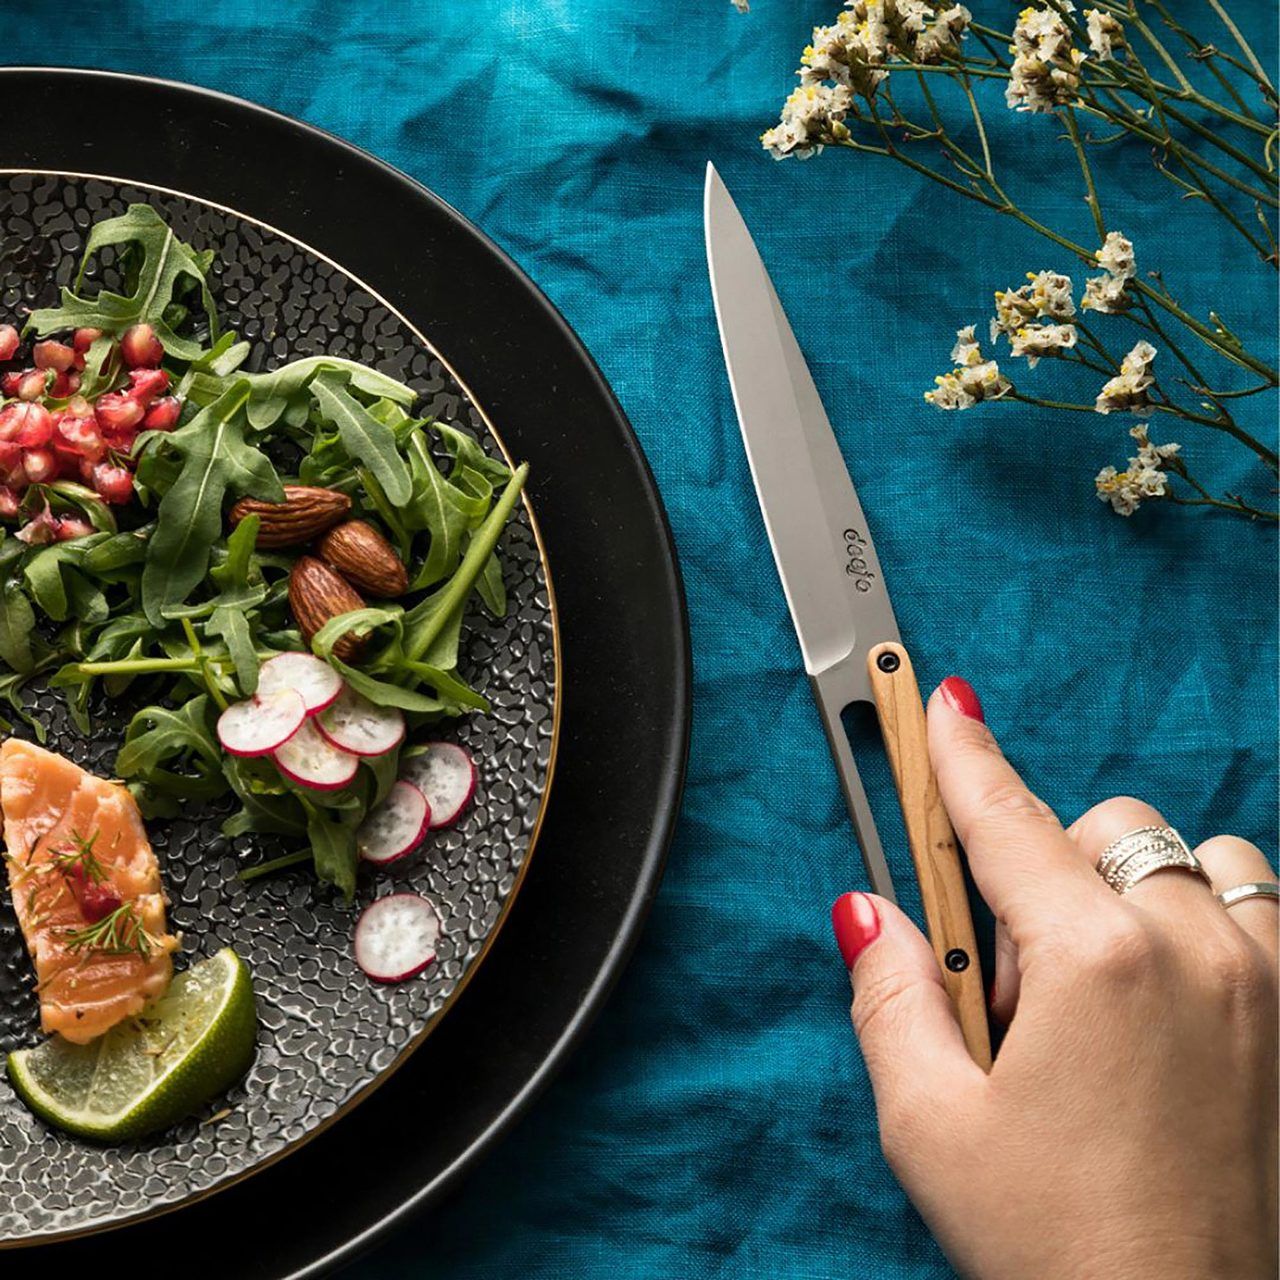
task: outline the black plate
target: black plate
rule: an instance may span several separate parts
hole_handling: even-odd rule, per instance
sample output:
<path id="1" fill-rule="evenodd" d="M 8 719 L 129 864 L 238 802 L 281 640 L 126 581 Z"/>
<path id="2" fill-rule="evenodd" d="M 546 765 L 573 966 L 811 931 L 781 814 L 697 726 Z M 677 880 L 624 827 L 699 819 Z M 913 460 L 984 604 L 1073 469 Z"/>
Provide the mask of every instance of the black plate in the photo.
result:
<path id="1" fill-rule="evenodd" d="M 103 1151 L 42 1124 L 13 1094 L 0 1088 L 0 1246 L 21 1245 L 121 1224 L 215 1191 L 294 1149 L 359 1102 L 416 1049 L 469 981 L 503 922 L 529 863 L 549 792 L 558 730 L 560 682 L 552 595 L 527 496 L 504 530 L 500 545 L 508 608 L 502 618 L 469 609 L 460 644 L 460 671 L 489 699 L 493 711 L 441 724 L 429 732 L 468 748 L 479 771 L 474 799 L 457 825 L 432 834 L 414 856 L 360 877 L 353 905 L 296 871 L 246 886 L 237 876 L 242 866 L 291 849 L 288 839 L 220 835 L 227 804 L 191 806 L 177 819 L 147 825 L 161 865 L 172 929 L 184 938 L 179 966 L 230 944 L 251 969 L 259 1013 L 257 1052 L 245 1078 L 181 1123 L 143 1141 Z M 57 286 L 75 278 L 91 227 L 139 202 L 149 203 L 184 242 L 216 252 L 208 278 L 223 324 L 253 345 L 243 368 L 257 373 L 286 359 L 327 354 L 356 360 L 413 387 L 425 415 L 473 434 L 494 457 L 501 447 L 491 425 L 429 344 L 369 286 L 284 233 L 186 195 L 103 178 L 0 171 L 0 293 L 8 315 L 57 302 Z M 352 920 L 375 896 L 398 891 L 421 893 L 435 904 L 443 923 L 435 962 L 421 977 L 403 984 L 374 984 L 357 969 L 351 945 Z M 92 733 L 74 726 L 61 693 L 40 688 L 27 691 L 28 707 L 47 733 L 47 745 L 101 776 L 110 776 L 129 718 L 149 696 L 91 697 Z M 0 905 L 0 1053 L 40 1042 L 39 1004 L 30 982 L 31 966 L 10 905 Z M 94 266 L 102 287 L 119 292 L 118 266 Z"/>
<path id="2" fill-rule="evenodd" d="M 554 309 L 508 259 L 455 212 L 405 177 L 324 134 L 243 102 L 186 87 L 90 71 L 0 70 L 7 111 L 0 167 L 97 173 L 165 186 L 244 211 L 303 240 L 375 286 L 444 353 L 515 452 L 532 462 L 543 534 L 557 578 L 566 695 L 554 800 L 518 906 L 475 979 L 422 1051 L 354 1113 L 275 1166 L 212 1198 L 110 1236 L 111 1249 L 146 1248 L 126 1256 L 180 1259 L 185 1275 L 262 1277 L 303 1274 L 349 1258 L 385 1228 L 438 1195 L 502 1134 L 561 1064 L 619 975 L 656 888 L 679 801 L 688 739 L 690 662 L 683 596 L 666 518 L 634 436 L 595 366 Z M 46 1245 L 33 1260 L 65 1268 L 100 1258 L 105 1239 Z M 286 1214 L 276 1231 L 228 1232 L 228 1223 L 261 1223 L 268 1206 L 306 1205 L 305 1218 Z M 395 1153 L 380 1170 L 368 1156 Z"/>

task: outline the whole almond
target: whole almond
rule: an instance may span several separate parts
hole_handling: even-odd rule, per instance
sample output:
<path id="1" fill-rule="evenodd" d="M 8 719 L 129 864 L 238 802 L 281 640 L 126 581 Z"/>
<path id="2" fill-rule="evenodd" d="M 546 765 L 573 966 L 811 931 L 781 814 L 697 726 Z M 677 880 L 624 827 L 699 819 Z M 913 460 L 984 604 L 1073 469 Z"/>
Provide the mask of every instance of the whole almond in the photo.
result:
<path id="1" fill-rule="evenodd" d="M 250 514 L 258 514 L 260 522 L 255 546 L 262 548 L 276 548 L 300 545 L 309 541 L 342 519 L 351 509 L 351 498 L 340 492 L 319 487 L 285 485 L 285 501 L 277 503 L 242 497 L 231 509 L 229 518 L 233 528 Z"/>
<path id="2" fill-rule="evenodd" d="M 290 573 L 288 591 L 290 605 L 301 632 L 307 642 L 332 618 L 364 606 L 364 601 L 355 589 L 323 562 L 313 557 L 304 555 L 297 560 Z M 348 632 L 332 648 L 333 655 L 348 663 L 359 657 L 365 646 L 365 638 Z"/>
<path id="3" fill-rule="evenodd" d="M 408 589 L 408 574 L 405 566 L 391 545 L 377 528 L 364 520 L 348 520 L 330 529 L 319 542 L 317 550 L 321 558 L 357 588 L 373 597 L 390 598 L 403 594 Z"/>

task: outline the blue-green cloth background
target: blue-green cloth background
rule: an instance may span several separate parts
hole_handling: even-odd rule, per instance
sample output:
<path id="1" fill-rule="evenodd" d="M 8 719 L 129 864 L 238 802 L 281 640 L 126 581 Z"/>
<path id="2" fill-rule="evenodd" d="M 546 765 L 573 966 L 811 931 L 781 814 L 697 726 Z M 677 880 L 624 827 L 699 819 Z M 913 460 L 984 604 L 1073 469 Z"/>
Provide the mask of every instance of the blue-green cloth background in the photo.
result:
<path id="1" fill-rule="evenodd" d="M 754 229 L 839 434 L 886 568 L 903 634 L 927 686 L 953 671 L 971 678 L 1008 753 L 1066 819 L 1113 792 L 1135 792 L 1159 805 L 1191 839 L 1230 829 L 1271 847 L 1275 830 L 1276 561 L 1273 532 L 1228 517 L 1166 508 L 1121 521 L 1094 499 L 1091 478 L 1103 463 L 1125 464 L 1131 418 L 1035 411 L 1009 405 L 944 416 L 920 401 L 963 322 L 984 328 L 993 292 L 1042 267 L 1074 271 L 1068 256 L 1018 227 L 881 162 L 834 152 L 803 164 L 775 164 L 758 149 L 814 22 L 832 20 L 837 0 L 759 0 L 745 17 L 723 0 L 443 0 L 416 3 L 98 2 L 79 6 L 8 2 L 0 13 L 0 47 L 9 63 L 92 65 L 187 80 L 251 98 L 340 134 L 427 183 L 504 246 L 564 312 L 609 377 L 650 458 L 674 525 L 687 583 L 696 671 L 695 725 L 686 806 L 662 891 L 631 968 L 584 1049 L 532 1114 L 448 1206 L 387 1243 L 353 1270 L 360 1280 L 637 1277 L 945 1277 L 950 1270 L 881 1163 L 867 1082 L 847 1021 L 848 983 L 829 935 L 829 902 L 863 880 L 752 495 L 718 346 L 704 266 L 700 195 L 705 161 L 714 159 Z M 1168 285 L 1201 314 L 1218 305 L 1265 350 L 1274 346 L 1272 283 L 1198 207 L 1177 203 L 1141 148 L 1114 148 L 1103 163 L 1108 222 L 1133 237 L 1142 269 L 1162 268 Z M 992 142 L 1040 213 L 1084 241 L 1092 235 L 1073 162 L 1046 119 L 1015 116 L 991 102 Z M 1203 430 L 1177 428 L 1189 458 L 1219 485 L 1266 493 L 1243 451 Z M 1234 6 L 1274 64 L 1274 5 L 1240 0 Z M 1050 362 L 1019 380 L 1052 396 L 1068 387 Z M 1255 432 L 1274 431 L 1274 397 L 1241 408 Z M 984 0 L 973 7 L 1004 24 L 1015 5 Z M 1137 335 L 1118 319 L 1099 324 L 1127 345 Z"/>

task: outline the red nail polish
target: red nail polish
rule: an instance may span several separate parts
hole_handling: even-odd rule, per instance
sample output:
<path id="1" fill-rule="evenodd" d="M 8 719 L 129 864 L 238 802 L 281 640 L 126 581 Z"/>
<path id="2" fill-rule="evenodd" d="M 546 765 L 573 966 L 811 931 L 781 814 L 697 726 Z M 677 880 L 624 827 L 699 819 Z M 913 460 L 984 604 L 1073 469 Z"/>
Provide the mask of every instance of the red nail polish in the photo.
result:
<path id="1" fill-rule="evenodd" d="M 865 894 L 853 892 L 842 895 L 832 906 L 832 921 L 837 943 L 847 968 L 851 969 L 861 952 L 880 935 L 880 921 L 874 904 Z"/>
<path id="2" fill-rule="evenodd" d="M 944 700 L 952 709 L 969 718 L 985 723 L 985 719 L 978 696 L 969 682 L 959 676 L 949 676 L 940 684 L 940 691 Z"/>

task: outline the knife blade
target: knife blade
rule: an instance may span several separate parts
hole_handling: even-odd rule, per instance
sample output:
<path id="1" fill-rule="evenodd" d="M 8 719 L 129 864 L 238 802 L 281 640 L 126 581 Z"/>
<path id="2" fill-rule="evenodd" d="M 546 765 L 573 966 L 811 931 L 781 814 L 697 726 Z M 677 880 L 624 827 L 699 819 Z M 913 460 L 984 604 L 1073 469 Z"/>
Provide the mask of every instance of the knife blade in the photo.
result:
<path id="1" fill-rule="evenodd" d="M 723 352 L 750 471 L 804 663 L 872 887 L 880 895 L 896 901 L 889 868 L 840 714 L 852 702 L 874 703 L 898 793 L 932 944 L 972 1055 L 985 1067 L 991 1059 L 981 975 L 958 850 L 928 759 L 924 712 L 910 659 L 902 643 L 875 546 L 837 440 L 808 367 L 745 221 L 713 166 L 708 163 L 704 196 L 704 220 L 709 274 Z"/>

